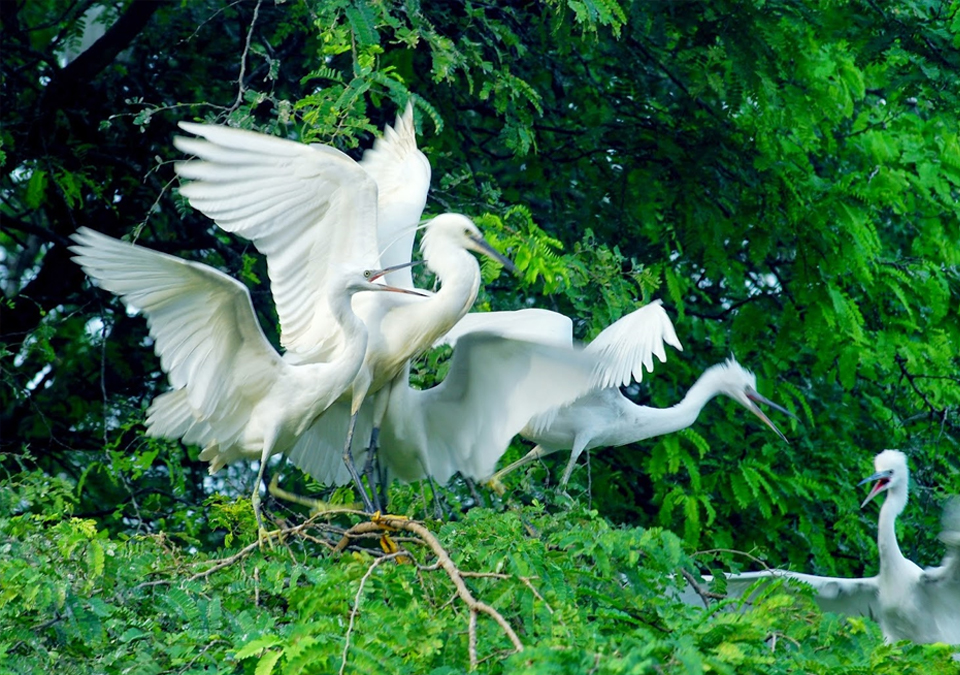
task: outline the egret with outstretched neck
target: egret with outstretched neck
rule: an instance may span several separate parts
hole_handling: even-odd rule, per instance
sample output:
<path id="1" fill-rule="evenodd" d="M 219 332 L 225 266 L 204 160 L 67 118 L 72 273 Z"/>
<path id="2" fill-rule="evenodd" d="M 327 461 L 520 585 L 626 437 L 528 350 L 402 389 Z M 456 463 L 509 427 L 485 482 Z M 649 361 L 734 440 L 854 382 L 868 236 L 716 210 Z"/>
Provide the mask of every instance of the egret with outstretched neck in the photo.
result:
<path id="1" fill-rule="evenodd" d="M 707 369 L 677 405 L 667 409 L 636 405 L 621 393 L 620 387 L 643 379 L 644 371 L 653 372 L 653 357 L 666 362 L 665 344 L 683 350 L 671 321 L 658 299 L 628 314 L 604 330 L 587 346 L 586 351 L 599 359 L 593 389 L 572 403 L 533 417 L 519 434 L 537 445 L 523 457 L 495 473 L 490 482 L 496 487 L 507 473 L 555 452 L 570 450 L 570 457 L 560 481 L 561 486 L 566 485 L 582 452 L 598 447 L 617 447 L 683 429 L 693 424 L 704 406 L 717 395 L 726 395 L 741 404 L 785 440 L 783 435 L 756 403 L 761 403 L 792 416 L 790 412 L 759 394 L 755 376 L 744 368 L 732 357 Z M 484 331 L 556 344 L 572 344 L 572 324 L 570 319 L 558 313 L 539 309 L 469 314 L 442 340 L 449 344 L 474 331 Z"/>

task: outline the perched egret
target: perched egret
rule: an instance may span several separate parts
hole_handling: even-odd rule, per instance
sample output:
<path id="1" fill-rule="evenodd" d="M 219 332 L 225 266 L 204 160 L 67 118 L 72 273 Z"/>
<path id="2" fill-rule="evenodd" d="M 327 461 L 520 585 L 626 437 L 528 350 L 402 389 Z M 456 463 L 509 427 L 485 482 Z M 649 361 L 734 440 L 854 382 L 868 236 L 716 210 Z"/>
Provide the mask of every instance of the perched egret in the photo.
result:
<path id="1" fill-rule="evenodd" d="M 182 128 L 203 138 L 177 138 L 176 146 L 200 159 L 180 163 L 175 167 L 181 177 L 194 180 L 180 189 L 189 202 L 224 229 L 250 239 L 265 256 L 281 326 L 281 341 L 291 362 L 306 363 L 328 360 L 347 348 L 348 336 L 332 317 L 328 294 L 334 262 L 369 268 L 380 264 L 378 237 L 391 235 L 378 231 L 379 209 L 377 180 L 366 168 L 332 147 L 299 143 L 229 127 L 181 123 Z M 480 285 L 480 266 L 470 251 L 487 255 L 512 270 L 514 266 L 487 243 L 476 226 L 465 215 L 441 214 L 428 223 L 420 246 L 428 267 L 440 279 L 440 289 L 428 299 L 359 295 L 352 305 L 367 329 L 368 339 L 363 363 L 341 399 L 351 403 L 351 420 L 342 457 L 369 510 L 373 508 L 354 466 L 351 448 L 356 418 L 365 397 L 386 387 L 402 372 L 406 363 L 435 342 L 471 308 Z M 373 155 L 368 164 L 375 175 L 392 177 L 392 196 L 387 205 L 399 223 L 416 212 L 429 183 L 429 164 L 424 178 L 423 166 L 405 176 L 412 184 L 403 185 L 404 175 L 384 169 Z M 389 390 L 379 397 L 374 412 L 374 429 L 385 414 Z M 407 193 L 412 207 L 398 207 Z M 423 164 L 415 158 L 410 166 Z M 327 437 L 324 447 L 335 441 Z"/>
<path id="2" fill-rule="evenodd" d="M 207 265 L 186 260 L 121 241 L 83 227 L 73 235 L 75 261 L 103 288 L 120 296 L 127 307 L 145 314 L 157 353 L 174 389 L 154 399 L 148 411 L 148 434 L 204 446 L 200 458 L 210 462 L 211 474 L 225 464 L 247 457 L 261 460 L 252 500 L 262 536 L 263 524 L 259 506 L 259 490 L 268 457 L 290 449 L 298 436 L 350 387 L 365 357 L 367 337 L 364 325 L 351 309 L 351 298 L 364 291 L 414 293 L 374 282 L 386 271 L 368 271 L 339 267 L 327 289 L 327 300 L 334 319 L 346 337 L 344 349 L 328 363 L 299 364 L 279 355 L 266 338 L 256 318 L 248 289 L 235 279 Z"/>
<path id="3" fill-rule="evenodd" d="M 677 405 L 664 409 L 636 405 L 621 393 L 619 387 L 630 383 L 632 377 L 641 382 L 644 368 L 652 373 L 654 356 L 665 363 L 665 344 L 683 350 L 671 321 L 658 300 L 627 315 L 605 329 L 585 349 L 600 360 L 593 389 L 572 403 L 532 418 L 520 434 L 537 444 L 528 454 L 494 474 L 491 482 L 496 485 L 504 474 L 554 452 L 570 450 L 570 458 L 559 484 L 566 485 L 582 452 L 597 447 L 616 447 L 682 429 L 693 424 L 705 404 L 719 394 L 731 397 L 759 418 L 785 440 L 784 436 L 756 404 L 763 403 L 790 415 L 789 411 L 761 396 L 756 389 L 756 378 L 733 358 L 707 369 Z M 480 330 L 556 344 L 571 344 L 572 324 L 567 317 L 547 310 L 522 310 L 515 312 L 470 313 L 442 339 L 450 345 L 473 331 Z"/>
<path id="4" fill-rule="evenodd" d="M 904 454 L 896 450 L 885 450 L 875 457 L 876 472 L 860 483 L 875 481 L 861 508 L 885 491 L 887 496 L 880 510 L 878 528 L 879 571 L 876 576 L 865 578 L 835 578 L 778 570 L 727 575 L 727 593 L 735 597 L 740 596 L 763 580 L 784 578 L 788 584 L 802 582 L 813 587 L 815 600 L 822 610 L 871 618 L 878 621 L 887 643 L 906 639 L 916 643 L 941 642 L 954 645 L 960 644 L 960 500 L 954 498 L 944 511 L 940 536 L 948 550 L 940 566 L 923 569 L 902 554 L 896 538 L 895 521 L 906 505 L 908 497 L 908 467 Z M 689 604 L 702 604 L 702 599 L 688 590 L 681 597 Z"/>

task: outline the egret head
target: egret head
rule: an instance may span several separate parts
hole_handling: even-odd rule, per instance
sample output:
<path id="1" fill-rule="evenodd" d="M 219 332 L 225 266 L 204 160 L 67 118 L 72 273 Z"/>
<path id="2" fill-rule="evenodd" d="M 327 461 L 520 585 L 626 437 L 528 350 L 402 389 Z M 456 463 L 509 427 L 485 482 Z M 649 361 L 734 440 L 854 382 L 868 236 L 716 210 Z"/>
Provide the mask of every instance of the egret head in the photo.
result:
<path id="1" fill-rule="evenodd" d="M 484 238 L 477 226 L 468 218 L 460 214 L 446 213 L 433 218 L 428 224 L 424 237 L 424 253 L 429 265 L 430 253 L 426 250 L 430 247 L 431 241 L 443 241 L 467 250 L 473 251 L 489 257 L 501 263 L 508 271 L 516 273 L 516 268 L 512 262 L 493 248 Z"/>
<path id="2" fill-rule="evenodd" d="M 353 270 L 344 270 L 341 276 L 344 291 L 349 295 L 365 291 L 385 291 L 401 293 L 425 297 L 424 294 L 411 289 L 396 288 L 377 281 L 383 276 L 393 271 L 418 264 L 422 261 L 415 261 L 381 269 Z"/>
<path id="3" fill-rule="evenodd" d="M 754 374 L 744 368 L 732 356 L 723 363 L 712 367 L 717 369 L 719 381 L 719 391 L 735 400 L 756 416 L 786 442 L 787 438 L 783 434 L 756 404 L 761 403 L 786 414 L 792 417 L 797 417 L 789 411 L 759 394 L 756 387 L 756 378 Z"/>
<path id="4" fill-rule="evenodd" d="M 908 482 L 909 472 L 905 455 L 900 450 L 887 449 L 876 455 L 874 462 L 876 472 L 858 483 L 859 486 L 869 482 L 876 481 L 861 506 L 862 508 L 882 492 L 893 490 L 905 490 Z"/>

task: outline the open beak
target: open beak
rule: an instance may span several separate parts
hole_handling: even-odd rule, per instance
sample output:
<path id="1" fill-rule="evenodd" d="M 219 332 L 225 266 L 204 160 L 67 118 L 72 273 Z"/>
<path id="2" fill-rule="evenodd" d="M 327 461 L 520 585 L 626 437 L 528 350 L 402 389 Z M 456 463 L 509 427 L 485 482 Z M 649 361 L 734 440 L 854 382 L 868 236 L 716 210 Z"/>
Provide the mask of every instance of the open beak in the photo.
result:
<path id="1" fill-rule="evenodd" d="M 418 265 L 426 262 L 422 260 L 418 260 L 392 266 L 378 270 L 369 270 L 368 280 L 372 282 L 377 280 L 385 275 L 394 271 Z M 402 293 L 424 297 L 429 297 L 425 294 L 413 289 L 405 289 L 387 285 L 381 285 L 382 290 L 387 291 Z"/>
<path id="2" fill-rule="evenodd" d="M 862 503 L 861 508 L 865 507 L 873 498 L 881 492 L 886 490 L 893 472 L 889 470 L 879 471 L 859 482 L 858 486 L 872 481 L 876 481 L 870 492 Z"/>
<path id="3" fill-rule="evenodd" d="M 482 237 L 471 237 L 470 239 L 476 247 L 476 251 L 488 256 L 501 264 L 505 269 L 514 274 L 518 274 L 518 270 L 511 261 L 495 249 Z"/>
<path id="4" fill-rule="evenodd" d="M 784 441 L 789 442 L 785 436 L 774 424 L 760 408 L 755 405 L 757 403 L 763 404 L 788 415 L 796 419 L 796 415 L 788 410 L 764 397 L 751 388 L 745 392 L 746 397 L 753 405 L 748 406 L 748 410 L 754 414 L 777 434 Z"/>

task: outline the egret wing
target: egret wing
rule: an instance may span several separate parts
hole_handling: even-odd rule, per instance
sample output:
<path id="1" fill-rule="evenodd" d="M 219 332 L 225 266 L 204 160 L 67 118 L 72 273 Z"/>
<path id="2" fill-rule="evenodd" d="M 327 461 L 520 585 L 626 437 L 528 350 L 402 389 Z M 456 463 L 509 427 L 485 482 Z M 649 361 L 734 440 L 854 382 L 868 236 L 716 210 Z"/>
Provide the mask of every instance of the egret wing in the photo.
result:
<path id="1" fill-rule="evenodd" d="M 378 267 L 377 224 L 377 187 L 372 177 L 351 158 L 332 147 L 304 144 L 259 133 L 220 126 L 180 122 L 181 128 L 202 138 L 176 138 L 175 147 L 200 159 L 175 164 L 180 177 L 193 180 L 180 189 L 192 206 L 214 220 L 221 228 L 251 240 L 260 252 L 266 255 L 271 287 L 281 325 L 281 342 L 288 351 L 301 355 L 301 361 L 326 360 L 343 344 L 344 337 L 328 303 L 328 286 L 334 272 L 342 264 L 371 268 Z"/>
<path id="2" fill-rule="evenodd" d="M 375 180 L 378 190 L 378 217 L 377 233 L 381 267 L 388 267 L 411 261 L 416 230 L 426 203 L 431 177 L 431 168 L 428 160 L 417 148 L 412 103 L 408 103 L 403 114 L 398 116 L 394 127 L 386 126 L 383 137 L 376 140 L 372 148 L 364 152 L 360 165 Z M 411 268 L 404 268 L 385 276 L 387 284 L 403 288 L 413 288 Z"/>
<path id="3" fill-rule="evenodd" d="M 632 378 L 642 382 L 643 368 L 652 373 L 654 355 L 662 362 L 666 362 L 665 343 L 681 351 L 682 347 L 669 317 L 663 308 L 660 300 L 656 300 L 623 317 L 603 330 L 587 347 L 587 351 L 597 355 L 601 361 L 596 377 L 596 386 L 602 388 L 629 385 Z"/>
<path id="4" fill-rule="evenodd" d="M 936 623 L 936 632 L 938 640 L 951 644 L 960 644 L 960 498 L 954 496 L 947 504 L 942 517 L 942 526 L 939 538 L 946 546 L 947 552 L 940 566 L 926 568 L 921 574 L 918 592 L 924 596 L 919 605 L 925 608 L 927 617 Z"/>
<path id="5" fill-rule="evenodd" d="M 298 437 L 293 447 L 285 453 L 293 464 L 319 482 L 325 485 L 343 485 L 351 482 L 351 477 L 343 461 L 342 452 L 348 431 L 350 415 L 350 403 L 337 402 L 332 405 Z M 355 463 L 362 466 L 366 453 L 366 448 L 362 447 L 370 437 L 373 425 L 373 403 L 372 399 L 365 402 L 360 409 L 354 435 L 353 451 Z"/>
<path id="6" fill-rule="evenodd" d="M 393 390 L 382 430 L 382 458 L 393 474 L 406 481 L 429 475 L 439 482 L 445 482 L 458 471 L 467 477 L 481 479 L 490 476 L 510 441 L 526 424 L 532 416 L 572 401 L 589 389 L 595 362 L 589 355 L 573 349 L 508 338 L 493 334 L 478 332 L 459 337 L 445 381 L 429 390 L 419 391 L 403 386 Z M 409 461 L 415 455 L 419 456 L 419 462 Z"/>
<path id="7" fill-rule="evenodd" d="M 819 576 L 781 570 L 768 570 L 760 572 L 750 572 L 738 574 L 728 574 L 726 578 L 727 595 L 731 597 L 742 597 L 748 590 L 756 588 L 757 581 L 783 579 L 787 587 L 796 587 L 798 582 L 811 586 L 815 592 L 813 598 L 821 610 L 853 616 L 864 616 L 876 620 L 879 616 L 878 581 L 876 577 L 864 578 L 843 578 Z M 712 577 L 704 577 L 706 581 L 711 581 Z"/>
<path id="8" fill-rule="evenodd" d="M 573 347 L 573 325 L 570 318 L 558 312 L 536 308 L 511 311 L 483 312 L 468 313 L 449 331 L 436 342 L 434 346 L 447 345 L 455 346 L 460 338 L 471 333 L 482 332 L 510 338 L 560 346 Z"/>
<path id="9" fill-rule="evenodd" d="M 75 260 L 99 286 L 120 296 L 128 308 L 142 312 L 146 317 L 156 352 L 173 388 L 186 390 L 186 401 L 196 419 L 222 423 L 226 420 L 240 421 L 249 410 L 251 392 L 264 392 L 273 382 L 283 361 L 267 340 L 256 318 L 247 287 L 214 268 L 124 242 L 83 227 L 73 235 Z M 183 406 L 179 404 L 177 421 L 170 421 L 171 427 L 184 428 Z"/>

